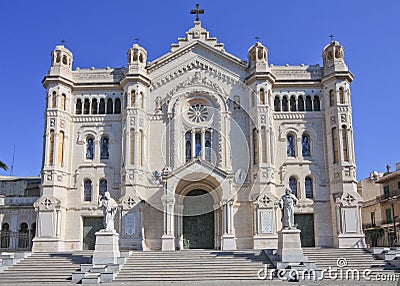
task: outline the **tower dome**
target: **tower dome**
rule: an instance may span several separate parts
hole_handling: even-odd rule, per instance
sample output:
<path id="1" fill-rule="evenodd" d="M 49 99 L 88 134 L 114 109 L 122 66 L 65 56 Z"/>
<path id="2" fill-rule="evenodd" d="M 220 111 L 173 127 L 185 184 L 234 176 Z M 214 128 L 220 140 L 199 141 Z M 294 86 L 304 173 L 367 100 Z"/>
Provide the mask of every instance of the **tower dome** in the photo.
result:
<path id="1" fill-rule="evenodd" d="M 143 70 L 145 69 L 147 60 L 147 52 L 144 48 L 137 44 L 135 44 L 128 50 L 127 54 L 128 58 L 128 65 L 129 73 L 133 73 L 134 71 Z"/>

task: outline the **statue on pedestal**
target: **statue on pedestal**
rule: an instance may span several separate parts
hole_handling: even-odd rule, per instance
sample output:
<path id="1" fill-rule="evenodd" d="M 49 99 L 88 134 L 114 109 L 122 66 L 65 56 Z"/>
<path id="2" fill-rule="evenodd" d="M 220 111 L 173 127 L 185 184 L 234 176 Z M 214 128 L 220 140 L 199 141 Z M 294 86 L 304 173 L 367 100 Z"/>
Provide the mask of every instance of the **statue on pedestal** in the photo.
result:
<path id="1" fill-rule="evenodd" d="M 292 194 L 292 190 L 291 189 L 287 187 L 284 194 L 279 201 L 279 205 L 282 210 L 282 223 L 283 229 L 296 229 L 296 227 L 294 223 L 294 206 L 297 204 L 298 200 L 295 195 Z"/>
<path id="2" fill-rule="evenodd" d="M 118 205 L 115 200 L 111 197 L 109 191 L 105 192 L 105 193 L 103 197 L 99 197 L 98 206 L 103 208 L 103 212 L 104 218 L 103 223 L 105 231 L 113 231 L 115 230 L 114 225 L 114 219 L 118 206 Z"/>

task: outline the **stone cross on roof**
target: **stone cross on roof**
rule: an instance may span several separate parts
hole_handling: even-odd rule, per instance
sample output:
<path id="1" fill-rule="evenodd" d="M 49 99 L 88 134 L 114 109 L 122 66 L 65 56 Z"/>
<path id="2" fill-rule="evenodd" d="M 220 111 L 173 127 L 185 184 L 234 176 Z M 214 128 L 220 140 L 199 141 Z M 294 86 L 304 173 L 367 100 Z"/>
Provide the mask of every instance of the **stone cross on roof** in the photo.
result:
<path id="1" fill-rule="evenodd" d="M 204 9 L 200 9 L 199 6 L 199 4 L 196 4 L 196 9 L 192 9 L 190 12 L 191 14 L 195 14 L 196 16 L 196 21 L 199 21 L 199 14 L 204 14 Z"/>

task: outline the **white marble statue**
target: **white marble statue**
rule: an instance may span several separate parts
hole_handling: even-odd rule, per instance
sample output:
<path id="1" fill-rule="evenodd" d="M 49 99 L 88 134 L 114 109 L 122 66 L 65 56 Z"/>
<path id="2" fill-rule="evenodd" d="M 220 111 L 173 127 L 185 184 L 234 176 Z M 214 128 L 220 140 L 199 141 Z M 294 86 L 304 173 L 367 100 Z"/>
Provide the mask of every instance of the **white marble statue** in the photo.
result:
<path id="1" fill-rule="evenodd" d="M 291 229 L 296 228 L 296 227 L 294 223 L 294 208 L 298 201 L 298 200 L 294 194 L 293 196 L 291 189 L 287 187 L 284 194 L 279 201 L 279 205 L 282 211 L 282 225 L 283 229 Z"/>
<path id="2" fill-rule="evenodd" d="M 105 192 L 104 197 L 99 197 L 98 206 L 103 208 L 103 216 L 104 214 L 103 224 L 106 231 L 111 231 L 115 230 L 114 225 L 114 219 L 117 209 L 118 205 L 115 200 L 111 197 L 109 191 Z"/>

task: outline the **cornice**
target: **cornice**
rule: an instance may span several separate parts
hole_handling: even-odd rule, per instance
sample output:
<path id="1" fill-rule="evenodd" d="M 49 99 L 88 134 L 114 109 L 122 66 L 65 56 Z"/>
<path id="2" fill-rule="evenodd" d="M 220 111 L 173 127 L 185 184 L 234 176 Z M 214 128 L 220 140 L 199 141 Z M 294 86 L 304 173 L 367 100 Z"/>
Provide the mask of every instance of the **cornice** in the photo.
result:
<path id="1" fill-rule="evenodd" d="M 119 115 L 110 114 L 112 115 L 78 115 L 72 116 L 72 119 L 74 123 L 91 122 L 121 122 L 122 118 L 122 117 L 119 113 Z"/>
<path id="2" fill-rule="evenodd" d="M 319 111 L 320 112 L 315 111 L 311 111 L 309 112 L 278 112 L 273 114 L 273 118 L 276 120 L 283 120 L 292 119 L 297 120 L 316 119 L 321 119 L 323 116 L 323 112 Z"/>

